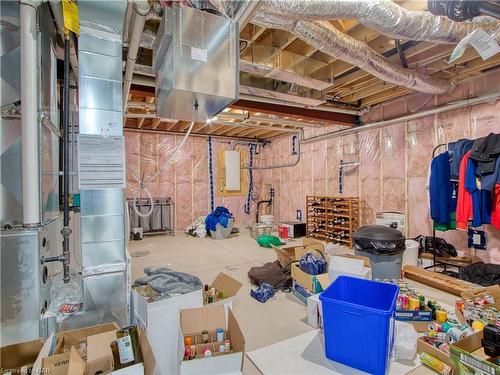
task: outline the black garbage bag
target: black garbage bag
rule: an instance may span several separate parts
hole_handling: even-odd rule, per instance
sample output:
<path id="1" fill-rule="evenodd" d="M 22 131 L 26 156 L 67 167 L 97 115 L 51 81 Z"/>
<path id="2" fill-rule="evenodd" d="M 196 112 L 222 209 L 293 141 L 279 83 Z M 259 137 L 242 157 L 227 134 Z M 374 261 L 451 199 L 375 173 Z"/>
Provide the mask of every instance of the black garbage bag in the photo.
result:
<path id="1" fill-rule="evenodd" d="M 457 257 L 457 252 L 454 246 L 448 243 L 443 239 L 438 237 L 426 236 L 421 235 L 413 239 L 419 243 L 419 254 L 424 253 L 433 253 L 434 246 L 435 244 L 435 250 L 436 256 L 441 257 Z"/>
<path id="2" fill-rule="evenodd" d="M 459 274 L 459 278 L 463 280 L 478 284 L 484 286 L 500 285 L 500 264 L 479 263 L 475 263 L 465 267 L 462 267 Z"/>

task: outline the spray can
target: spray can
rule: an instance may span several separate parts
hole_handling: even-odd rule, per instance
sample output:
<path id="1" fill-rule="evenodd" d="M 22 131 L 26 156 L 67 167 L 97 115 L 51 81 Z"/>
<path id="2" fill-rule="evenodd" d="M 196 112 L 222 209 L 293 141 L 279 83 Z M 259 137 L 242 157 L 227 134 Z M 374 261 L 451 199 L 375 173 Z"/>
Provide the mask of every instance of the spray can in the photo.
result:
<path id="1" fill-rule="evenodd" d="M 454 341 L 458 341 L 467 336 L 467 334 L 459 328 L 455 327 L 453 327 L 447 332 L 449 335 L 453 340 Z"/>

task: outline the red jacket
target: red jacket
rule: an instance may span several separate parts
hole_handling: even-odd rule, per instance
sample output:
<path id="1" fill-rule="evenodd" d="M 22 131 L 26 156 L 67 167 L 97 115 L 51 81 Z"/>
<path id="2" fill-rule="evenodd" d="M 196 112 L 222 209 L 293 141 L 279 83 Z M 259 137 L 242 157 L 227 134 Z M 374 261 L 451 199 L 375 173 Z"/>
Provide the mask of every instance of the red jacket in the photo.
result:
<path id="1" fill-rule="evenodd" d="M 468 226 L 469 219 L 472 219 L 473 210 L 472 209 L 472 200 L 471 195 L 465 188 L 465 181 L 466 169 L 467 165 L 471 152 L 472 151 L 468 151 L 463 157 L 460 163 L 459 172 L 459 179 L 457 199 L 456 219 L 456 223 L 457 229 L 461 229 L 466 230 Z M 500 215 L 500 208 L 499 213 Z"/>
<path id="2" fill-rule="evenodd" d="M 495 228 L 500 229 L 500 184 L 497 183 L 494 188 L 492 192 L 492 208 L 491 219 L 491 223 Z"/>

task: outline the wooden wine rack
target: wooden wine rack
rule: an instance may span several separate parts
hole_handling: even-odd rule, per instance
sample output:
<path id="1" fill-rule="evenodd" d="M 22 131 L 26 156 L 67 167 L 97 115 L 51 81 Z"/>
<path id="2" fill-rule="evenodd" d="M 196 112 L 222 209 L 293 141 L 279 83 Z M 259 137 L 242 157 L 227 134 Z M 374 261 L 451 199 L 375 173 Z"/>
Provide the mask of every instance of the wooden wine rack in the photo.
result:
<path id="1" fill-rule="evenodd" d="M 307 237 L 345 245 L 352 247 L 352 234 L 359 226 L 359 197 L 346 197 L 310 196 L 306 196 L 306 205 L 307 209 L 306 213 L 307 233 Z"/>

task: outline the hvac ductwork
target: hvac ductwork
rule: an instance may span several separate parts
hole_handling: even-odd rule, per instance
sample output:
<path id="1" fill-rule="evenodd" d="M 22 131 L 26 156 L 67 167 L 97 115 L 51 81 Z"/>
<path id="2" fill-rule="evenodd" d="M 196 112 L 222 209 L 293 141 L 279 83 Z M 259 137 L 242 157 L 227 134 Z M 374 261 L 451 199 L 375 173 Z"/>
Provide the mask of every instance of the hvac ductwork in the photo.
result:
<path id="1" fill-rule="evenodd" d="M 263 12 L 277 14 L 288 18 L 298 20 L 321 20 L 344 19 L 356 19 L 362 24 L 379 32 L 397 39 L 407 39 L 419 41 L 427 41 L 439 43 L 457 43 L 466 36 L 478 28 L 483 29 L 500 43 L 500 22 L 486 17 L 473 21 L 469 21 L 460 23 L 454 22 L 444 17 L 435 16 L 427 12 L 417 11 L 410 11 L 389 0 L 329 0 L 325 1 L 319 0 L 264 0 L 258 15 Z"/>
<path id="2" fill-rule="evenodd" d="M 455 81 L 435 78 L 416 71 L 399 66 L 389 61 L 384 57 L 374 51 L 365 43 L 343 33 L 326 21 L 302 21 L 280 15 L 260 11 L 253 17 L 251 22 L 263 27 L 283 29 L 290 32 L 319 50 L 325 53 L 359 67 L 369 73 L 387 82 L 409 88 L 420 92 L 432 94 L 440 94 L 452 91 L 456 85 Z M 308 8 L 303 5 L 304 11 Z"/>

